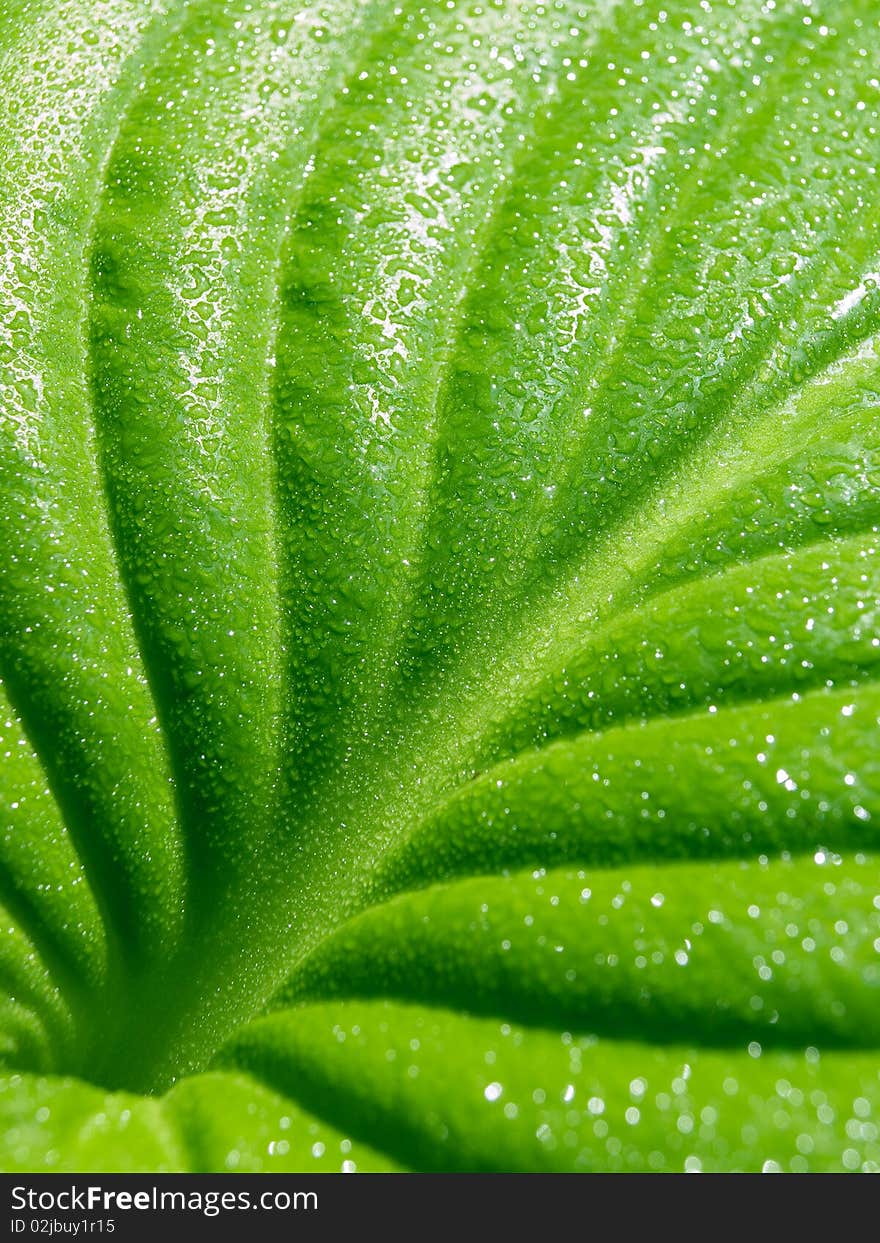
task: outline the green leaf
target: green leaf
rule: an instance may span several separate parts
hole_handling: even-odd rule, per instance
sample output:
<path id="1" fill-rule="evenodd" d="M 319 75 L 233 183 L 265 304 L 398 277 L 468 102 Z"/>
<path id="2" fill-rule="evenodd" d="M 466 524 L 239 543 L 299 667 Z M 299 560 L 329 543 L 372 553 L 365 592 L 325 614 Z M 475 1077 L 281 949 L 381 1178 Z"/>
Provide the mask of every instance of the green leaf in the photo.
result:
<path id="1" fill-rule="evenodd" d="M 0 0 L 0 1088 L 0 1168 L 8 1170 L 880 1170 L 880 625 L 880 221 L 876 169 L 880 21 L 872 0 L 673 2 L 462 0 L 443 6 L 336 0 L 292 10 L 276 0 Z"/>

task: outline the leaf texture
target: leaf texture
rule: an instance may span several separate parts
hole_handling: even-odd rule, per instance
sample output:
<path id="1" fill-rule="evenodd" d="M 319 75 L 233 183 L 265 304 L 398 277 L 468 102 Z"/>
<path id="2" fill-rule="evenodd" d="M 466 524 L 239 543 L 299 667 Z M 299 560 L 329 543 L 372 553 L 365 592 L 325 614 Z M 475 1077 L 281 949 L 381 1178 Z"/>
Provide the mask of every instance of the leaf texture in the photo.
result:
<path id="1" fill-rule="evenodd" d="M 880 726 L 877 523 L 880 518 L 880 215 L 876 171 L 880 21 L 872 1 L 457 0 L 443 6 L 335 0 L 295 8 L 270 0 L 0 0 L 0 1061 L 0 1167 L 9 1170 L 877 1170 L 880 1166 Z"/>

